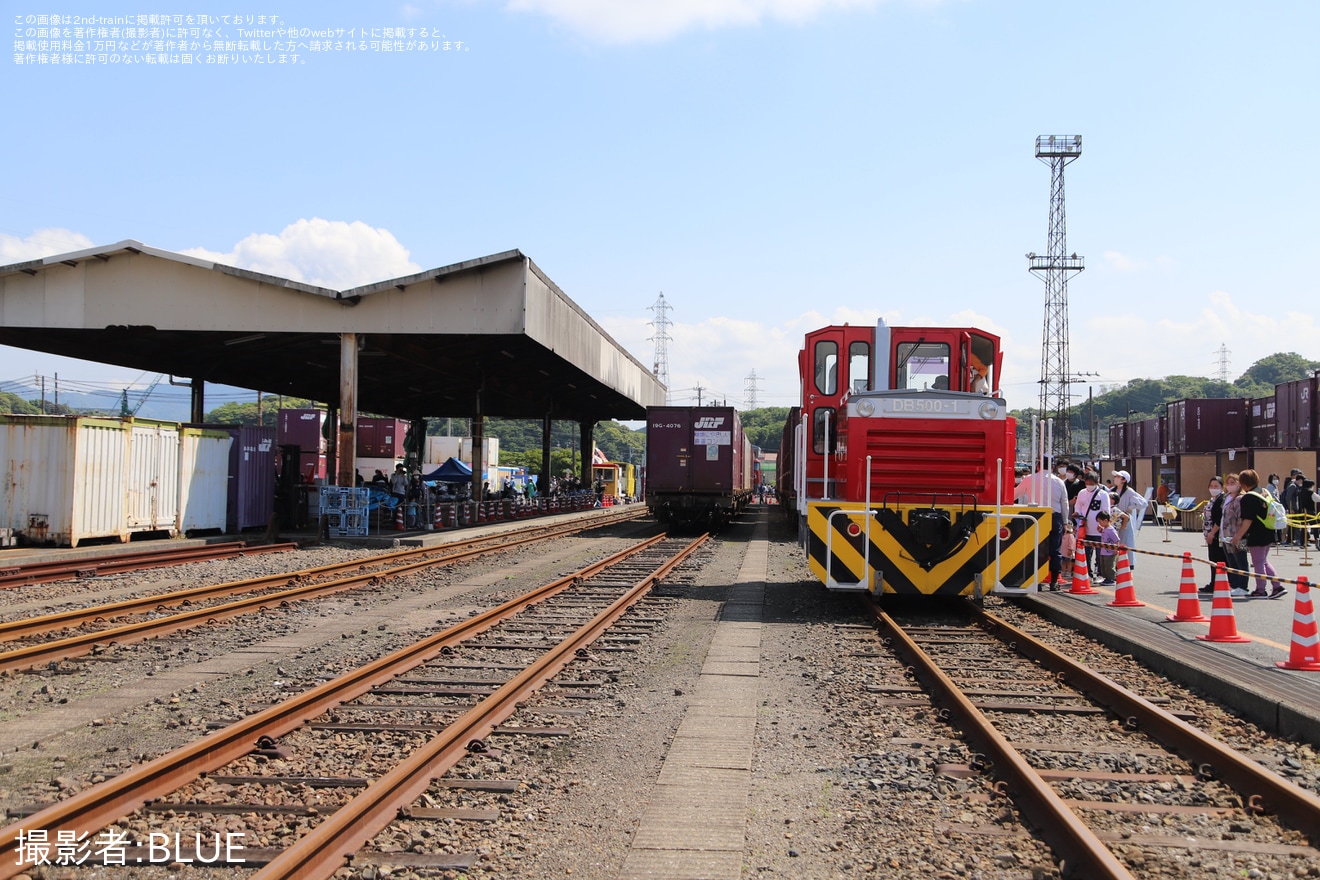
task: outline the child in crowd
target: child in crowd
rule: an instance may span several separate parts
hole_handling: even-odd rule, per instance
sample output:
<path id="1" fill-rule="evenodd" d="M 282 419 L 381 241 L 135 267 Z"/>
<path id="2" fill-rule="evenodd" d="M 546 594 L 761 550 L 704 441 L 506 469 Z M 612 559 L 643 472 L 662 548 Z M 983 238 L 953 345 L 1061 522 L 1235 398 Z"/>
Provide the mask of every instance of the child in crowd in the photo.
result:
<path id="1" fill-rule="evenodd" d="M 1098 539 L 1101 543 L 1096 556 L 1098 573 L 1101 585 L 1106 586 L 1115 585 L 1116 569 L 1116 555 L 1120 539 L 1119 533 L 1112 527 L 1110 514 L 1102 511 L 1095 516 L 1100 530 Z"/>
<path id="2" fill-rule="evenodd" d="M 1076 549 L 1075 528 L 1073 522 L 1070 520 L 1065 522 L 1063 536 L 1061 540 L 1061 547 L 1062 565 L 1060 582 L 1070 584 L 1072 580 Z M 1051 589 L 1058 590 L 1058 586 L 1056 585 Z"/>

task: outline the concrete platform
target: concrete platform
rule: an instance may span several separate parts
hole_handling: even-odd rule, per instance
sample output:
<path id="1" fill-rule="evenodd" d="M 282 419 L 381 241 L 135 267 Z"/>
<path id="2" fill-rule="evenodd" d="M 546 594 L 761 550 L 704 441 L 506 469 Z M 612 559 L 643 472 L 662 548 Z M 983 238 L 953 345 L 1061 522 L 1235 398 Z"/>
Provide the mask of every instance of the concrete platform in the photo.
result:
<path id="1" fill-rule="evenodd" d="M 1135 657 L 1171 679 L 1208 693 L 1268 731 L 1320 746 L 1320 672 L 1285 671 L 1274 664 L 1289 657 L 1295 608 L 1296 586 L 1287 582 L 1288 595 L 1279 599 L 1233 599 L 1234 619 L 1238 634 L 1252 640 L 1248 643 L 1206 642 L 1195 637 L 1209 632 L 1209 623 L 1169 622 L 1165 618 L 1177 612 L 1183 552 L 1192 553 L 1198 586 L 1209 582 L 1211 569 L 1206 559 L 1206 548 L 1200 533 L 1146 526 L 1139 534 L 1137 563 L 1133 579 L 1136 596 L 1146 606 L 1114 608 L 1105 605 L 1114 599 L 1114 587 L 1096 587 L 1097 595 L 1075 595 L 1064 592 L 1032 594 L 1022 599 L 1045 616 L 1078 628 L 1092 638 Z M 1320 554 L 1275 546 L 1268 557 L 1280 577 L 1292 582 L 1306 576 L 1313 604 L 1320 601 L 1314 582 L 1320 575 Z M 1209 618 L 1211 605 L 1209 594 L 1200 595 L 1201 613 Z"/>

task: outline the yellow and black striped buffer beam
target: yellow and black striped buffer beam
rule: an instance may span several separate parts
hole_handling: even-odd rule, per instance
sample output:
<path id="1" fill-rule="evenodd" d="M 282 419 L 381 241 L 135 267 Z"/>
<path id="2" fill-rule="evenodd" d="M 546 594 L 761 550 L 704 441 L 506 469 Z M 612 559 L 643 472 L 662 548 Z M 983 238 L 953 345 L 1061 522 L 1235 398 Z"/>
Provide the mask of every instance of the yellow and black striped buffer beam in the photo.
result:
<path id="1" fill-rule="evenodd" d="M 995 509 L 957 506 L 899 505 L 866 508 L 862 503 L 822 501 L 808 506 L 807 555 L 813 574 L 829 588 L 915 595 L 972 595 L 979 575 L 983 592 L 990 592 L 998 586 L 1026 589 L 1048 579 L 1050 533 L 1053 513 L 1048 508 L 1020 506 L 1001 507 L 997 521 Z"/>

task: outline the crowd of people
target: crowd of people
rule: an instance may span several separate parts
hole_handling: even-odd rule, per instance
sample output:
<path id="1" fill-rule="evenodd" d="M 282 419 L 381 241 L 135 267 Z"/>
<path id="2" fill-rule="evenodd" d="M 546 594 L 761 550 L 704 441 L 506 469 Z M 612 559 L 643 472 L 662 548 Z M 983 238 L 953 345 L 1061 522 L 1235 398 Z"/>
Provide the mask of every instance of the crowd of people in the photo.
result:
<path id="1" fill-rule="evenodd" d="M 1263 486 L 1256 471 L 1249 469 L 1211 479 L 1203 533 L 1211 563 L 1224 563 L 1234 597 L 1277 598 L 1289 592 L 1272 578 L 1278 576 L 1268 557 L 1273 545 L 1303 546 L 1315 532 L 1295 525 L 1304 516 L 1314 517 L 1320 502 L 1315 483 L 1295 468 L 1286 481 L 1271 473 Z M 1072 565 L 1079 537 L 1083 542 L 1086 565 L 1093 581 L 1105 586 L 1115 585 L 1117 554 L 1125 554 L 1130 569 L 1138 567 L 1134 549 L 1150 500 L 1132 488 L 1132 474 L 1116 469 L 1103 483 L 1097 472 L 1074 463 L 1058 463 L 1052 471 L 1046 458 L 1035 473 L 1023 476 L 1016 489 L 1016 501 L 1050 507 L 1054 512 L 1050 543 L 1050 573 L 1048 589 L 1057 590 L 1072 578 Z M 1202 591 L 1214 591 L 1213 579 Z M 1255 576 L 1255 589 L 1250 589 L 1251 577 Z"/>
<path id="2" fill-rule="evenodd" d="M 1232 596 L 1236 598 L 1279 598 L 1288 592 L 1282 585 L 1268 580 L 1277 574 L 1267 556 L 1274 545 L 1302 547 L 1311 539 L 1311 529 L 1293 524 L 1307 517 L 1314 517 L 1318 500 L 1315 482 L 1294 468 L 1285 484 L 1278 474 L 1270 474 L 1264 486 L 1260 485 L 1258 472 L 1248 469 L 1240 472 L 1211 477 L 1208 486 L 1209 501 L 1204 512 L 1203 534 L 1211 563 L 1224 563 Z M 1213 592 L 1214 580 L 1200 588 L 1203 593 Z M 1252 574 L 1256 577 L 1254 591 L 1249 589 Z"/>

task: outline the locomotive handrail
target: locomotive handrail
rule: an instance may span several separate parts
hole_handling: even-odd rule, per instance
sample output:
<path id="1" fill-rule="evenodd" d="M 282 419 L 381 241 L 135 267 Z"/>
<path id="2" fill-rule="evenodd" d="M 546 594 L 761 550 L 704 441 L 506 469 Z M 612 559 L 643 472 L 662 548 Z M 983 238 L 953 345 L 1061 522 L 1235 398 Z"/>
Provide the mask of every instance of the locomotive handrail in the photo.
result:
<path id="1" fill-rule="evenodd" d="M 1034 540 L 1032 552 L 1033 572 L 1038 572 L 1040 567 L 1039 555 L 1040 543 L 1040 520 L 1035 516 L 1023 513 L 1007 514 L 998 512 L 986 515 L 995 517 L 997 528 L 1003 528 L 1004 520 L 1025 519 L 1032 521 L 1033 535 Z M 1001 558 L 1000 547 L 996 546 L 995 555 L 995 589 L 1001 588 Z M 1021 591 L 1030 592 L 1030 587 L 1022 587 Z M 996 535 L 997 546 L 999 542 L 998 535 Z M 1019 589 L 1006 587 L 1003 589 Z"/>

